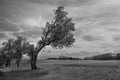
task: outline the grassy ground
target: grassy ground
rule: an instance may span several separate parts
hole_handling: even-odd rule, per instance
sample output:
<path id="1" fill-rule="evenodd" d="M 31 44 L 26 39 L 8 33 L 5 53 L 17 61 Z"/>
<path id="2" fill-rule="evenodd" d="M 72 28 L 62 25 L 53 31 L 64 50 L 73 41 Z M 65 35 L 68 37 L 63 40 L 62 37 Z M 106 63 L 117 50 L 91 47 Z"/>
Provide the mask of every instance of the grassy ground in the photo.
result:
<path id="1" fill-rule="evenodd" d="M 88 61 L 78 60 L 74 61 L 70 60 L 65 60 L 67 61 L 39 61 L 37 65 L 39 66 L 37 67 L 41 67 L 37 70 L 30 70 L 30 69 L 29 65 L 22 64 L 22 68 L 21 66 L 19 69 L 14 66 L 14 65 L 10 68 L 3 69 L 1 70 L 5 73 L 0 72 L 0 75 L 3 77 L 0 77 L 0 80 L 120 80 L 120 61 Z"/>

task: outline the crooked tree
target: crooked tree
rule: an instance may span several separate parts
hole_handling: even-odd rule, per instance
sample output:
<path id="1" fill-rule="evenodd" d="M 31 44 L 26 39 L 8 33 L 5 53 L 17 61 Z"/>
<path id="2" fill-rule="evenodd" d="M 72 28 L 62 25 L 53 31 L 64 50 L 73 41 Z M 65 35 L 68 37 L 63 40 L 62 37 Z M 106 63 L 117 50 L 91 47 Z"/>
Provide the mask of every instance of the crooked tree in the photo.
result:
<path id="1" fill-rule="evenodd" d="M 36 63 L 38 54 L 44 47 L 50 45 L 54 48 L 60 48 L 60 49 L 64 47 L 71 47 L 74 42 L 75 42 L 74 35 L 73 31 L 75 30 L 75 25 L 72 21 L 72 18 L 68 18 L 67 14 L 68 14 L 64 9 L 64 8 L 65 7 L 61 6 L 59 7 L 54 11 L 55 15 L 54 20 L 50 22 L 47 22 L 45 28 L 42 28 L 43 32 L 42 30 L 42 35 L 40 40 L 38 41 L 37 46 L 38 47 L 34 47 L 32 44 L 31 47 L 31 56 L 30 54 L 31 60 L 31 69 L 37 69 Z"/>

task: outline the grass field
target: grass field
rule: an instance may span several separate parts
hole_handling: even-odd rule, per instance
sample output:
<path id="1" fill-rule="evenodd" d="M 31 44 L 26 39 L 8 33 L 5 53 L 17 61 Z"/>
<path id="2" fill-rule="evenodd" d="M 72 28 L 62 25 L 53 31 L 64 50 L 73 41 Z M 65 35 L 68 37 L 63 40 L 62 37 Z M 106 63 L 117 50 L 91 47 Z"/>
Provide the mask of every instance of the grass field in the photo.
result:
<path id="1" fill-rule="evenodd" d="M 69 60 L 61 61 L 55 60 L 57 61 L 51 60 L 52 61 L 47 61 L 43 60 L 45 61 L 38 61 L 38 64 L 37 64 L 39 68 L 38 70 L 30 70 L 30 68 L 29 64 L 25 65 L 27 64 L 22 64 L 22 68 L 21 66 L 19 69 L 14 66 L 14 65 L 10 68 L 8 68 L 2 69 L 3 73 L 1 72 L 0 71 L 1 78 L 0 76 L 0 80 L 120 80 L 120 61 L 94 61 L 90 60 L 92 61 L 85 60 L 87 61 L 83 60 Z"/>

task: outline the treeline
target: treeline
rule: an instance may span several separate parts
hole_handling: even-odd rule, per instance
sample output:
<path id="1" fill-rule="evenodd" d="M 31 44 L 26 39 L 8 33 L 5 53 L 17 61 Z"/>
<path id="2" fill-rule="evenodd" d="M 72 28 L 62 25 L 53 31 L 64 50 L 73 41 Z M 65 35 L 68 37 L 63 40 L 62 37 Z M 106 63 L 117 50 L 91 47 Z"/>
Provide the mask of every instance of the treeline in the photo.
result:
<path id="1" fill-rule="evenodd" d="M 64 56 L 61 56 L 57 58 L 47 58 L 47 60 L 81 60 L 81 58 L 68 57 Z"/>
<path id="2" fill-rule="evenodd" d="M 120 53 L 104 53 L 106 54 L 102 54 L 94 56 L 89 57 L 85 57 L 84 60 L 120 60 Z"/>

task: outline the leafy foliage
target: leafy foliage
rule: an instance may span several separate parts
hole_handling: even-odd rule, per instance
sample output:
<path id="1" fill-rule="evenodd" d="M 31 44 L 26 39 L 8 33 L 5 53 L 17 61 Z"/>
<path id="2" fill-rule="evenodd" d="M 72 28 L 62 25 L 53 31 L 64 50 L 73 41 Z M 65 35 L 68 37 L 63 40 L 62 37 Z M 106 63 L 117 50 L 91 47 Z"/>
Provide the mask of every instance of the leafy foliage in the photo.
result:
<path id="1" fill-rule="evenodd" d="M 59 6 L 57 10 L 55 10 L 55 14 L 54 21 L 50 23 L 48 22 L 46 23 L 46 27 L 44 28 L 43 29 L 41 40 L 37 43 L 40 45 L 42 44 L 46 46 L 46 45 L 50 45 L 54 48 L 63 48 L 64 46 L 66 47 L 70 47 L 72 44 L 73 43 L 75 42 L 73 31 L 75 30 L 75 26 L 73 22 L 72 23 L 72 18 L 68 18 L 67 15 L 68 13 L 65 11 L 63 6 Z"/>
<path id="2" fill-rule="evenodd" d="M 13 54 L 14 56 L 13 50 L 14 52 L 13 48 L 14 40 L 13 39 L 9 39 L 8 41 L 2 43 L 3 47 L 1 48 L 0 55 L 0 59 L 1 57 L 0 62 L 1 66 L 2 64 L 6 64 L 7 67 L 8 65 L 8 63 L 5 62 L 9 62 L 10 65 L 10 62 L 12 58 Z"/>
<path id="3" fill-rule="evenodd" d="M 7 41 L 2 43 L 3 47 L 1 49 L 1 57 L 3 58 L 4 56 L 4 59 L 3 59 L 6 64 L 8 61 L 9 65 L 11 60 L 13 60 L 11 59 L 16 60 L 17 64 L 19 64 L 22 57 L 24 50 L 25 52 L 25 47 L 26 39 L 22 37 L 17 37 L 17 39 L 10 39 Z"/>

